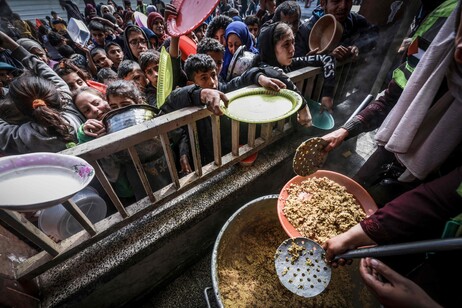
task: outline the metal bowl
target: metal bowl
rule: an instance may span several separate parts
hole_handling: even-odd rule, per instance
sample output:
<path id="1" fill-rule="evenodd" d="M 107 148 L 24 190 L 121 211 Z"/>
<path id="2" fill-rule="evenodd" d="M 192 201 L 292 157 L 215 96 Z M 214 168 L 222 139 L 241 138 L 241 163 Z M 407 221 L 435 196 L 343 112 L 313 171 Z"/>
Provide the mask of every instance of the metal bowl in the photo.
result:
<path id="1" fill-rule="evenodd" d="M 130 105 L 124 107 L 109 111 L 103 118 L 103 124 L 105 125 L 107 133 L 112 133 L 144 122 L 155 118 L 156 114 L 155 110 L 152 106 L 146 105 Z"/>
<path id="2" fill-rule="evenodd" d="M 234 77 L 242 75 L 246 71 L 253 66 L 254 59 L 257 55 L 249 51 L 245 51 L 245 45 L 243 45 L 238 48 L 234 54 L 232 59 L 230 62 L 227 74 L 227 81 L 231 81 Z"/>

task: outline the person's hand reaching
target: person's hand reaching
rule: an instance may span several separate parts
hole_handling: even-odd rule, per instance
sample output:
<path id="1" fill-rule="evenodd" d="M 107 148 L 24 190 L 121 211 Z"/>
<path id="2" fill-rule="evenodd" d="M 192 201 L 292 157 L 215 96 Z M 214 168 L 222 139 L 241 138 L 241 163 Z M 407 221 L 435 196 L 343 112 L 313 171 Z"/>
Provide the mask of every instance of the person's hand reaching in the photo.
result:
<path id="1" fill-rule="evenodd" d="M 321 137 L 325 140 L 330 143 L 324 148 L 324 151 L 329 152 L 331 151 L 340 145 L 348 135 L 348 131 L 344 128 L 340 128 L 327 134 Z"/>
<path id="2" fill-rule="evenodd" d="M 425 291 L 412 281 L 402 276 L 380 261 L 372 258 L 361 259 L 359 270 L 361 277 L 366 285 L 377 298 L 384 307 L 442 307 L 432 299 Z"/>
<path id="3" fill-rule="evenodd" d="M 88 119 L 83 125 L 83 132 L 88 136 L 97 138 L 102 136 L 106 134 L 106 129 L 102 121 L 94 119 Z"/>
<path id="4" fill-rule="evenodd" d="M 202 103 L 207 106 L 207 109 L 216 115 L 221 115 L 223 114 L 221 110 L 220 109 L 220 103 L 222 100 L 227 108 L 228 104 L 228 99 L 224 93 L 220 91 L 213 89 L 202 89 L 200 94 L 200 98 Z"/>
<path id="5" fill-rule="evenodd" d="M 286 85 L 281 81 L 275 78 L 271 78 L 263 75 L 260 75 L 258 78 L 258 82 L 260 86 L 264 87 L 266 89 L 274 91 L 279 92 L 280 89 L 285 89 L 286 87 Z"/>
<path id="6" fill-rule="evenodd" d="M 299 110 L 297 114 L 297 120 L 299 124 L 305 127 L 309 127 L 312 126 L 312 119 L 311 114 L 308 108 L 308 106 L 305 106 L 305 107 Z"/>

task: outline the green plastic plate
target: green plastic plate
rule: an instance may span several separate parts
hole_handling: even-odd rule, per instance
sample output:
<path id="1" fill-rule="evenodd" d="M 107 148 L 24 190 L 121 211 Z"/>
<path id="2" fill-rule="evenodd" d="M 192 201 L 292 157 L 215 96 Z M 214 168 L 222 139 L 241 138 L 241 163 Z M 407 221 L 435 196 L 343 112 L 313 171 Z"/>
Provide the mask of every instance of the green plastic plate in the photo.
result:
<path id="1" fill-rule="evenodd" d="M 227 95 L 229 99 L 228 108 L 225 108 L 223 101 L 220 107 L 223 113 L 230 118 L 241 122 L 250 123 L 268 123 L 280 120 L 288 117 L 298 111 L 302 104 L 302 97 L 297 93 L 293 91 L 285 89 L 282 89 L 278 92 L 267 90 L 264 88 L 253 88 L 249 89 L 243 89 L 235 91 Z"/>
<path id="2" fill-rule="evenodd" d="M 169 53 L 166 51 L 165 47 L 162 47 L 160 55 L 159 64 L 158 75 L 157 88 L 157 92 L 156 96 L 157 104 L 159 110 L 165 102 L 167 96 L 171 93 L 173 85 L 173 72 L 171 60 Z"/>
<path id="3" fill-rule="evenodd" d="M 307 99 L 308 104 L 312 118 L 312 122 L 314 127 L 325 130 L 329 130 L 333 128 L 335 124 L 334 120 L 331 114 L 324 110 L 321 114 L 320 111 L 321 103 L 314 101 L 310 99 Z"/>

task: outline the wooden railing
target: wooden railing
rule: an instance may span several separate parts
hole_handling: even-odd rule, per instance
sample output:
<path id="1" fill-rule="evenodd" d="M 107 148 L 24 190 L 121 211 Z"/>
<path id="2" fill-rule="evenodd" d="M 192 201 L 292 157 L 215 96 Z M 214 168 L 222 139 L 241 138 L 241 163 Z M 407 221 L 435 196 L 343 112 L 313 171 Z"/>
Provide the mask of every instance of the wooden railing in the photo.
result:
<path id="1" fill-rule="evenodd" d="M 97 179 L 117 210 L 116 213 L 93 225 L 71 199 L 62 204 L 78 222 L 83 226 L 84 230 L 58 243 L 52 240 L 20 213 L 8 210 L 0 210 L 0 218 L 18 232 L 43 250 L 16 266 L 16 279 L 29 279 L 37 276 L 56 265 L 72 257 L 77 253 L 130 223 L 159 206 L 201 183 L 232 165 L 237 163 L 274 142 L 293 132 L 296 125 L 294 117 L 261 125 L 260 133 L 257 137 L 257 124 L 248 124 L 247 144 L 239 147 L 239 122 L 233 120 L 231 136 L 232 149 L 231 153 L 221 154 L 220 117 L 211 114 L 208 110 L 195 107 L 190 107 L 164 115 L 138 125 L 125 129 L 61 152 L 63 154 L 78 156 L 84 159 L 94 167 Z M 99 160 L 122 150 L 128 151 L 148 197 L 125 207 L 112 187 L 101 167 Z M 144 171 L 135 146 L 154 137 L 160 138 L 167 162 L 172 183 L 157 191 L 153 191 Z M 188 126 L 195 172 L 180 178 L 176 168 L 168 136 L 169 132 L 181 126 Z M 289 76 L 304 96 L 318 100 L 321 94 L 323 79 L 320 75 L 322 71 L 320 68 L 307 67 L 290 73 Z M 214 161 L 204 166 L 201 164 L 196 121 L 211 116 L 214 154 Z M 337 67 L 337 93 L 345 86 L 351 63 Z"/>

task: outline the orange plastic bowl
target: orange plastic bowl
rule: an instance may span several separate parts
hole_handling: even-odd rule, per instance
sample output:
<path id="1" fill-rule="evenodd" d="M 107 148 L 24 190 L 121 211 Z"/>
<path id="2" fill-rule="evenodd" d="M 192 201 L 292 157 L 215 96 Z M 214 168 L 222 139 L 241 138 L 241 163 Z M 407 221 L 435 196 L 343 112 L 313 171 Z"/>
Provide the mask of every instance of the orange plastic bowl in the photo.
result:
<path id="1" fill-rule="evenodd" d="M 310 50 L 318 49 L 318 53 L 322 53 L 332 51 L 339 43 L 342 37 L 343 32 L 343 28 L 341 24 L 336 20 L 334 16 L 330 14 L 326 14 L 319 19 L 315 24 L 312 29 L 309 36 L 309 46 Z"/>
<path id="2" fill-rule="evenodd" d="M 280 193 L 277 204 L 277 211 L 280 223 L 287 234 L 291 237 L 298 237 L 302 236 L 287 219 L 283 212 L 283 208 L 288 197 L 288 190 L 291 184 L 299 184 L 306 179 L 314 177 L 325 177 L 341 185 L 345 186 L 348 192 L 354 195 L 354 196 L 363 209 L 367 216 L 369 216 L 377 210 L 377 206 L 374 200 L 362 186 L 350 178 L 339 173 L 325 170 L 319 170 L 314 173 L 306 177 L 296 176 L 286 183 Z"/>

